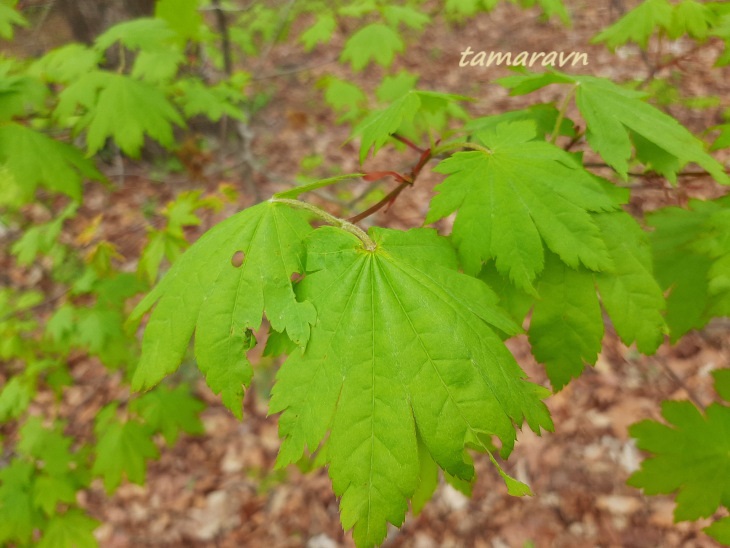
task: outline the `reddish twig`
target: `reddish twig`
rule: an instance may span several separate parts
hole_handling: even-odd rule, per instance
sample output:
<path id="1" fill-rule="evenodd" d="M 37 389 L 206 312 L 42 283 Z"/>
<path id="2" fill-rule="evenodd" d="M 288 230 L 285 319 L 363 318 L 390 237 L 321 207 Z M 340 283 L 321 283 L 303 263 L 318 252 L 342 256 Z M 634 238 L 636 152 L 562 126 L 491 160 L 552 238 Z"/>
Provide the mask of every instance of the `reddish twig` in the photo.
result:
<path id="1" fill-rule="evenodd" d="M 397 197 L 404 189 L 413 183 L 405 182 L 402 182 L 393 190 L 378 202 L 364 211 L 348 219 L 349 222 L 354 224 L 368 217 L 384 207 L 392 205 Z"/>
<path id="2" fill-rule="evenodd" d="M 403 143 L 414 150 L 415 150 L 421 153 L 425 152 L 425 150 L 419 147 L 414 143 L 410 140 L 398 134 L 393 134 L 392 137 L 397 140 Z"/>

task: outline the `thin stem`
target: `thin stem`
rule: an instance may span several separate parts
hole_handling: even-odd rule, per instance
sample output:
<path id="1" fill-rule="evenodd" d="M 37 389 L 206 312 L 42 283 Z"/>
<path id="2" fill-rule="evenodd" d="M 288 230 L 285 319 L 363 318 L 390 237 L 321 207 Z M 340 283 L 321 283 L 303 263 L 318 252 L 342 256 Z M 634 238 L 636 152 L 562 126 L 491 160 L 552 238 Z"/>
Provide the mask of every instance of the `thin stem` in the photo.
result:
<path id="1" fill-rule="evenodd" d="M 362 173 L 350 173 L 320 180 L 293 188 L 286 191 L 274 194 L 274 198 L 295 198 L 304 193 L 308 192 L 334 184 L 344 180 L 359 178 L 366 174 Z"/>
<path id="2" fill-rule="evenodd" d="M 576 91 L 578 85 L 573 85 L 570 90 L 566 95 L 561 104 L 560 110 L 550 139 L 550 143 L 555 144 L 559 135 L 561 126 L 565 116 L 569 103 Z"/>
<path id="3" fill-rule="evenodd" d="M 352 234 L 361 240 L 368 251 L 374 251 L 378 245 L 367 235 L 367 233 L 347 220 L 336 217 L 330 214 L 318 207 L 303 201 L 274 196 L 269 200 L 272 202 L 285 204 L 295 208 L 306 210 L 327 223 Z"/>
<path id="4" fill-rule="evenodd" d="M 392 135 L 393 138 L 403 143 L 407 146 L 421 153 L 425 151 L 414 143 L 410 140 L 396 133 Z"/>
<path id="5" fill-rule="evenodd" d="M 221 37 L 221 47 L 223 55 L 224 71 L 229 77 L 232 74 L 233 68 L 230 39 L 227 18 L 225 13 L 221 6 L 220 0 L 212 0 L 212 7 L 215 14 L 217 24 Z"/>
<path id="6" fill-rule="evenodd" d="M 412 184 L 412 183 L 405 181 L 399 184 L 396 188 L 389 193 L 382 199 L 378 202 L 364 211 L 347 220 L 351 223 L 356 223 L 368 217 L 394 201 L 397 197 L 404 189 Z"/>

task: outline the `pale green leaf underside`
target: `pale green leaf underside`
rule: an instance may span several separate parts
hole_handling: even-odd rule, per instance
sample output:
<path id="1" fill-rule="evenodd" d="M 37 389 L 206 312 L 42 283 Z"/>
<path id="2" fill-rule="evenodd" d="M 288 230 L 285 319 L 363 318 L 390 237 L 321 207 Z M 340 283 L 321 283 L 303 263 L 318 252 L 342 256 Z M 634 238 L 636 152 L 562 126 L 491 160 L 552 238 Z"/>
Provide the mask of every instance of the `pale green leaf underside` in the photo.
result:
<path id="1" fill-rule="evenodd" d="M 301 296 L 316 305 L 319 314 L 305 353 L 292 353 L 278 373 L 269 411 L 282 413 L 279 423 L 283 440 L 278 465 L 297 462 L 307 448 L 314 453 L 330 428 L 326 454 L 335 492 L 341 499 L 342 522 L 346 529 L 354 526 L 354 537 L 359 546 L 375 546 L 385 537 L 387 522 L 399 525 L 420 482 L 419 437 L 433 460 L 444 470 L 465 479 L 473 478 L 473 468 L 464 455 L 466 441 L 486 434 L 500 437 L 504 456 L 514 445 L 515 429 L 526 418 L 532 429 L 551 428 L 549 416 L 540 399 L 547 391 L 523 380 L 524 374 L 489 325 L 466 305 L 469 293 L 456 300 L 466 276 L 454 272 L 447 277 L 436 273 L 456 264 L 450 245 L 432 230 L 423 229 L 402 233 L 380 229 L 371 230 L 379 246 L 374 252 L 365 251 L 357 237 L 332 227 L 317 230 L 307 244 L 307 275 L 300 286 Z M 423 261 L 423 249 L 429 250 L 430 264 Z M 489 301 L 494 296 L 489 292 L 483 298 Z"/>
<path id="2" fill-rule="evenodd" d="M 131 385 L 137 390 L 150 388 L 178 367 L 185 355 L 191 337 L 195 331 L 195 354 L 200 368 L 215 393 L 222 393 L 224 403 L 240 417 L 243 388 L 250 382 L 252 371 L 245 352 L 250 348 L 250 332 L 260 328 L 264 312 L 274 330 L 286 332 L 295 343 L 304 347 L 309 337 L 309 326 L 315 322 L 316 314 L 312 304 L 297 302 L 290 280 L 292 273 L 302 273 L 303 239 L 311 230 L 305 213 L 274 202 L 264 202 L 241 212 L 224 221 L 205 234 L 177 261 L 159 284 L 138 306 L 132 314 L 132 321 L 154 306 L 144 334 L 141 359 Z"/>

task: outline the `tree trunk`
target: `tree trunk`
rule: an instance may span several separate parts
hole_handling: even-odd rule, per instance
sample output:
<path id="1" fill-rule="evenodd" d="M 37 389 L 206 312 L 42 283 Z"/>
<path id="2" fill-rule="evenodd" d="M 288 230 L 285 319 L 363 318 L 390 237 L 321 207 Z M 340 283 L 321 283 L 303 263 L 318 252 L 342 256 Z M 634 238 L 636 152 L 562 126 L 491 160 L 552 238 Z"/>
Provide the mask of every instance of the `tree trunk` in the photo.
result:
<path id="1" fill-rule="evenodd" d="M 57 7 L 66 19 L 76 40 L 89 44 L 100 34 L 109 27 L 121 21 L 138 17 L 151 16 L 154 12 L 154 0 L 127 0 L 123 2 L 119 0 L 57 0 Z"/>

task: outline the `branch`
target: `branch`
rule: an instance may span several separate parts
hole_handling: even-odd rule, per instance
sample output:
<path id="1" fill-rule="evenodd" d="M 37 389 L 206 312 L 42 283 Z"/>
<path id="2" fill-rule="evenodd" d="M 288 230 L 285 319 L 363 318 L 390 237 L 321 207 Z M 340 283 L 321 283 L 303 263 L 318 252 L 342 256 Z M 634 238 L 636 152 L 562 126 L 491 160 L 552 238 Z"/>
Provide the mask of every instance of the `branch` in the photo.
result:
<path id="1" fill-rule="evenodd" d="M 221 35 L 221 45 L 222 49 L 225 73 L 230 76 L 233 70 L 232 63 L 232 57 L 231 52 L 230 39 L 226 14 L 221 7 L 220 0 L 212 0 L 212 8 L 215 13 L 218 29 Z"/>
<path id="2" fill-rule="evenodd" d="M 348 222 L 352 223 L 356 223 L 368 217 L 384 207 L 394 202 L 397 197 L 404 189 L 412 184 L 408 182 L 401 182 L 398 186 L 377 203 L 364 211 L 348 219 Z"/>

